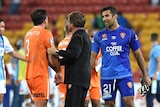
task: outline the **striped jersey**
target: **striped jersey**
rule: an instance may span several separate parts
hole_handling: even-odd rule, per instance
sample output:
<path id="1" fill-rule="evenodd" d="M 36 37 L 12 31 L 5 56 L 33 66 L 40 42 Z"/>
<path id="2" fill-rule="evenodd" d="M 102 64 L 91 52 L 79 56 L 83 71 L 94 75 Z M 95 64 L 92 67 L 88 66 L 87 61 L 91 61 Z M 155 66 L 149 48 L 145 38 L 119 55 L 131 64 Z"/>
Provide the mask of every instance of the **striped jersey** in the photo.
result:
<path id="1" fill-rule="evenodd" d="M 14 50 L 9 41 L 6 37 L 0 34 L 0 80 L 5 80 L 6 78 L 6 74 L 4 66 L 4 53 L 9 53 L 13 51 Z"/>

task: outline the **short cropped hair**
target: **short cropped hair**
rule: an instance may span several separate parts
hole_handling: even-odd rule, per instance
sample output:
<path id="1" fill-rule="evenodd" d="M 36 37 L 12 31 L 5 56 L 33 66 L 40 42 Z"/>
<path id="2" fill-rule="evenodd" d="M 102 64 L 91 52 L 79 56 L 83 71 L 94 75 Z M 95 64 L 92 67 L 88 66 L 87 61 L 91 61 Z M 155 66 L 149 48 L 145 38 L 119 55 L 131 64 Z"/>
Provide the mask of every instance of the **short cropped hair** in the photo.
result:
<path id="1" fill-rule="evenodd" d="M 0 22 L 3 22 L 3 20 L 4 19 L 0 18 Z"/>
<path id="2" fill-rule="evenodd" d="M 108 6 L 104 7 L 101 11 L 101 15 L 102 13 L 103 12 L 107 10 L 111 10 L 110 11 L 113 17 L 115 14 L 118 14 L 118 12 L 116 8 L 112 6 Z"/>
<path id="3" fill-rule="evenodd" d="M 151 41 L 153 41 L 153 42 L 158 40 L 158 34 L 156 33 L 152 33 L 151 36 Z"/>
<path id="4" fill-rule="evenodd" d="M 86 20 L 86 19 L 83 13 L 82 13 L 78 11 L 73 11 L 75 12 L 71 12 L 68 17 L 69 22 L 71 23 L 76 27 L 84 27 Z"/>
<path id="5" fill-rule="evenodd" d="M 46 10 L 42 9 L 35 9 L 37 10 L 33 10 L 31 14 L 31 18 L 33 22 L 34 25 L 38 25 L 43 23 L 43 22 L 46 18 L 47 17 L 47 13 Z"/>

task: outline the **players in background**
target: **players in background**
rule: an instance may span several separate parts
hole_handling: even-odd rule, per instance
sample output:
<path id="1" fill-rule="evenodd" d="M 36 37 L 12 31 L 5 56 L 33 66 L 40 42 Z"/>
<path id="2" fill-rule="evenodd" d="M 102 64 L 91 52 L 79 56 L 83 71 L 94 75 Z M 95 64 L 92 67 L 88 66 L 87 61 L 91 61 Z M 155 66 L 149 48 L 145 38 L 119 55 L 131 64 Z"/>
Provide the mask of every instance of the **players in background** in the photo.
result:
<path id="1" fill-rule="evenodd" d="M 149 75 L 152 80 L 152 81 L 149 92 L 148 93 L 147 91 L 146 98 L 147 107 L 154 107 L 153 101 L 156 97 L 157 101 L 159 101 L 160 103 L 160 90 L 159 92 L 160 86 L 160 45 L 158 43 L 158 35 L 157 33 L 153 33 L 152 32 L 151 37 L 150 41 L 152 42 L 152 47 L 150 53 L 149 60 L 148 71 Z"/>
<path id="2" fill-rule="evenodd" d="M 49 75 L 50 89 L 50 95 L 49 100 L 47 104 L 47 107 L 54 107 L 55 105 L 55 100 L 54 102 L 55 94 L 55 90 L 56 86 L 54 82 L 55 71 L 50 67 L 48 68 L 49 70 Z"/>
<path id="3" fill-rule="evenodd" d="M 100 99 L 101 95 L 100 90 L 100 76 L 99 78 L 100 69 L 96 71 L 96 69 L 92 69 L 91 72 L 91 76 L 90 87 L 87 94 L 85 102 L 85 107 L 88 107 L 89 101 L 91 100 L 92 107 L 100 107 Z M 94 33 L 95 33 L 93 29 L 90 29 L 86 30 L 86 31 L 90 39 L 92 44 L 93 44 Z M 101 62 L 101 52 L 99 52 L 99 53 L 96 60 L 95 65 L 95 67 L 99 65 Z"/>
<path id="4" fill-rule="evenodd" d="M 65 68 L 66 67 L 62 65 L 61 67 L 62 75 L 63 78 L 62 79 L 63 82 L 59 84 L 58 89 L 59 87 L 60 97 L 60 107 L 64 107 L 65 101 L 66 89 L 67 85 L 65 84 L 64 83 Z M 68 29 L 68 25 L 65 25 L 64 32 L 65 30 L 65 38 L 59 42 L 58 47 L 59 50 L 66 50 L 67 47 L 70 41 L 72 35 L 70 31 Z M 60 59 L 63 57 L 59 57 Z"/>
<path id="5" fill-rule="evenodd" d="M 138 64 L 142 72 L 143 76 L 143 82 L 147 85 L 149 86 L 151 82 L 150 78 L 149 78 L 142 53 L 140 49 L 140 43 L 137 36 L 133 30 L 131 29 L 124 28 L 124 27 L 119 25 L 117 20 L 118 16 L 118 14 L 116 8 L 112 6 L 107 6 L 103 8 L 101 12 L 103 21 L 106 27 L 100 30 L 96 33 L 94 37 L 94 41 L 92 49 L 91 65 L 92 69 L 99 51 L 101 50 L 102 54 L 102 58 L 101 79 L 101 85 L 102 97 L 105 102 L 106 107 L 115 107 L 115 102 L 116 94 L 117 90 L 119 90 L 122 96 L 124 103 L 126 107 L 135 107 L 134 100 L 134 85 L 130 63 L 129 57 L 130 51 L 130 49 L 132 49 Z"/>
<path id="6" fill-rule="evenodd" d="M 12 56 L 13 57 L 20 59 L 25 61 L 25 57 L 21 55 L 17 52 L 14 50 L 9 41 L 4 35 L 5 29 L 5 24 L 3 20 L 3 19 L 0 18 L 0 61 L 1 59 L 0 64 L 0 84 L 1 82 L 0 87 L 0 107 L 3 107 L 3 99 L 4 95 L 6 92 L 6 73 L 4 69 L 5 69 L 4 66 L 4 54 L 6 53 Z"/>
<path id="7" fill-rule="evenodd" d="M 28 86 L 25 79 L 26 75 L 26 62 L 19 60 L 18 60 L 16 69 L 16 73 L 17 75 L 15 80 L 17 81 L 15 82 L 18 87 L 19 85 L 18 95 L 19 93 L 19 95 L 24 97 L 24 101 L 23 105 L 26 107 L 31 107 L 31 98 L 29 92 Z M 16 44 L 19 46 L 19 51 L 18 49 L 19 54 L 23 55 L 24 56 L 25 56 L 24 43 L 22 39 L 18 40 Z"/>
<path id="8" fill-rule="evenodd" d="M 58 44 L 58 32 L 57 34 L 58 30 L 56 27 L 56 20 L 52 20 L 51 23 L 51 31 L 54 38 L 54 42 L 57 47 Z"/>

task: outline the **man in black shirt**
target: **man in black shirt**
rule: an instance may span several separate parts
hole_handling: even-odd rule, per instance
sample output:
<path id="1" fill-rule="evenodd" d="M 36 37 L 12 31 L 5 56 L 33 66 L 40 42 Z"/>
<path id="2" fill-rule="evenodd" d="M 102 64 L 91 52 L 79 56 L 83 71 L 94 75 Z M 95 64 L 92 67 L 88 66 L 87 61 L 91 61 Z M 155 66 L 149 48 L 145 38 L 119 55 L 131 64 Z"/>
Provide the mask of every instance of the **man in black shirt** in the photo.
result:
<path id="1" fill-rule="evenodd" d="M 84 107 L 85 98 L 90 84 L 90 75 L 91 77 L 90 70 L 90 63 L 91 47 L 91 43 L 89 37 L 83 28 L 85 24 L 86 20 L 84 15 L 81 12 L 77 11 L 73 11 L 75 12 L 71 12 L 68 16 L 67 24 L 68 28 L 72 33 L 71 41 L 70 42 L 66 50 L 58 50 L 53 46 L 49 49 L 46 51 L 50 54 L 56 54 L 64 58 L 62 59 L 60 59 L 61 64 L 64 65 L 65 65 L 65 78 L 64 83 L 67 84 L 67 90 L 65 103 L 65 107 Z"/>

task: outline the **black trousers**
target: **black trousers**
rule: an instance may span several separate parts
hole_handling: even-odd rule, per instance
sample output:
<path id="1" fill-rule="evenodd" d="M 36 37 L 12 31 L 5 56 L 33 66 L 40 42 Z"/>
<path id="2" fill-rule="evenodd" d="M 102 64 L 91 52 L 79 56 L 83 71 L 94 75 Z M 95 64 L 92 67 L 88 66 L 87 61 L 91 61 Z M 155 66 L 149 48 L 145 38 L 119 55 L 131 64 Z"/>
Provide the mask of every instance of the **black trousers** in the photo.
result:
<path id="1" fill-rule="evenodd" d="M 146 96 L 146 100 L 147 106 L 145 107 L 154 107 L 153 99 L 154 101 L 155 97 L 157 101 L 160 102 L 160 90 L 159 92 L 160 86 L 160 80 L 158 80 L 157 83 L 157 93 L 156 94 L 152 94 L 151 92 L 151 88 L 152 84 L 151 84 L 149 92 L 147 92 Z M 152 79 L 152 78 L 151 77 L 151 79 Z"/>
<path id="2" fill-rule="evenodd" d="M 88 89 L 78 86 L 72 85 L 70 88 L 69 85 L 67 85 L 67 90 L 65 103 L 65 107 L 84 107 L 85 100 Z"/>

